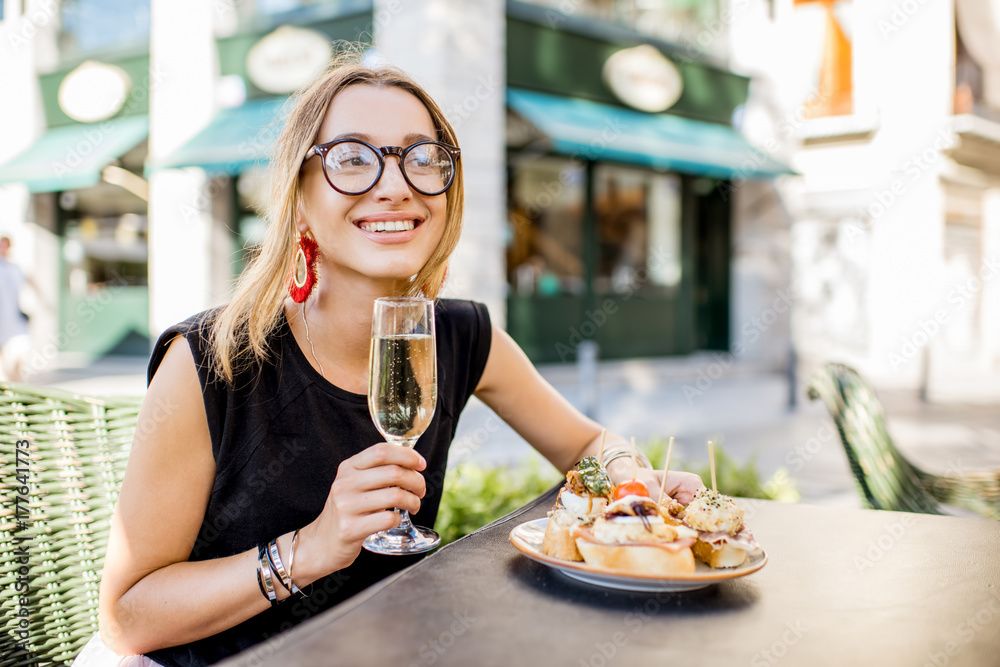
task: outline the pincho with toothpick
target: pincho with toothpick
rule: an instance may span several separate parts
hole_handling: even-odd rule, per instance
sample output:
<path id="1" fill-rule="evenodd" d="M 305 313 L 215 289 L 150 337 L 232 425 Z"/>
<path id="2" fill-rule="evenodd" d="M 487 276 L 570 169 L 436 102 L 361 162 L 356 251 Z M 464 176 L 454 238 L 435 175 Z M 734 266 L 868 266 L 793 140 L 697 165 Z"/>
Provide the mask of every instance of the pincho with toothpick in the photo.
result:
<path id="1" fill-rule="evenodd" d="M 744 522 L 744 512 L 732 498 L 718 492 L 717 485 L 713 443 L 709 441 L 708 446 L 712 488 L 699 491 L 692 501 L 679 514 L 685 525 L 699 533 L 693 549 L 695 557 L 713 568 L 730 568 L 742 565 L 750 556 L 760 553 L 761 549 Z"/>

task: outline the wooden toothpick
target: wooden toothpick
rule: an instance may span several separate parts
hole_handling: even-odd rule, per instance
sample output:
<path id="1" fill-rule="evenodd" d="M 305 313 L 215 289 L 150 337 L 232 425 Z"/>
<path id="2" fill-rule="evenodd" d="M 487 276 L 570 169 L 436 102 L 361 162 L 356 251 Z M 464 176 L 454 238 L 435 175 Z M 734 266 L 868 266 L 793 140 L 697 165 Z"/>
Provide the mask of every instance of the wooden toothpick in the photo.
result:
<path id="1" fill-rule="evenodd" d="M 656 504 L 661 504 L 665 489 L 667 474 L 669 470 L 673 444 L 674 444 L 674 436 L 671 436 L 668 445 L 668 450 L 666 456 L 663 478 L 661 482 L 661 486 L 658 499 Z"/>
<path id="2" fill-rule="evenodd" d="M 636 444 L 636 440 L 633 435 L 630 440 L 631 440 L 631 457 L 633 464 L 633 480 L 637 478 L 638 468 L 638 464 L 636 456 L 637 450 Z"/>
<path id="3" fill-rule="evenodd" d="M 713 491 L 717 492 L 716 470 L 715 466 L 714 453 L 714 447 L 712 441 L 708 441 L 708 447 L 710 463 L 710 468 L 712 484 Z"/>
<path id="4" fill-rule="evenodd" d="M 599 449 L 597 457 L 598 466 L 602 465 L 602 458 L 604 447 L 605 447 L 606 429 L 602 429 L 601 439 L 601 443 Z"/>

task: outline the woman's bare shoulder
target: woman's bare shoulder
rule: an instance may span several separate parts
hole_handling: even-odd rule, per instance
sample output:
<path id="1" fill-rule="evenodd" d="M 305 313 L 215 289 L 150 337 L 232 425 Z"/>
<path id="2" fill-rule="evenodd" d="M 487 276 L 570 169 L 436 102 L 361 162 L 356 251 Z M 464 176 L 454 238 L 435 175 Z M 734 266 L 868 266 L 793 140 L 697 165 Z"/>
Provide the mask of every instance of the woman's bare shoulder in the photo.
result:
<path id="1" fill-rule="evenodd" d="M 150 381 L 140 414 L 134 447 L 142 447 L 149 438 L 158 441 L 170 436 L 189 436 L 172 445 L 170 449 L 194 447 L 211 449 L 201 383 L 190 344 L 184 336 L 178 334 L 170 342 L 161 362 Z"/>

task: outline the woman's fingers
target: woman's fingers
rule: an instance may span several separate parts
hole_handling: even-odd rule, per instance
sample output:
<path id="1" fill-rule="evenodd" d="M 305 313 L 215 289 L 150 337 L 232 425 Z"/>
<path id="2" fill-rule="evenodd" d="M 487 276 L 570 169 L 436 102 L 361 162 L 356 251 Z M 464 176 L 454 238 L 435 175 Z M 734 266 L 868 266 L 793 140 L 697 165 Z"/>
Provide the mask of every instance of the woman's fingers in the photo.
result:
<path id="1" fill-rule="evenodd" d="M 399 525 L 401 518 L 398 512 L 390 511 L 378 511 L 349 518 L 344 521 L 341 528 L 341 537 L 348 542 L 355 544 L 360 548 L 360 543 L 369 536 L 380 531 L 391 529 Z"/>
<path id="2" fill-rule="evenodd" d="M 395 508 L 415 513 L 420 510 L 420 498 L 426 493 L 426 483 L 420 471 L 426 469 L 426 462 L 420 454 L 411 449 L 385 443 L 379 443 L 342 462 L 339 467 L 323 512 L 318 519 L 320 533 L 329 540 L 325 553 L 334 554 L 331 559 L 335 568 L 344 567 L 356 558 L 362 542 L 368 535 L 397 526 L 400 520 L 399 513 L 388 511 Z"/>
<path id="3" fill-rule="evenodd" d="M 398 465 L 388 465 L 359 471 L 351 478 L 351 485 L 354 490 L 363 492 L 392 487 L 400 487 L 422 498 L 426 491 L 426 483 L 422 474 Z"/>
<path id="4" fill-rule="evenodd" d="M 426 468 L 426 461 L 420 454 L 413 449 L 387 443 L 379 443 L 366 449 L 345 461 L 342 465 L 349 464 L 357 470 L 364 470 L 389 465 L 396 465 L 420 472 Z"/>
<path id="5" fill-rule="evenodd" d="M 368 514 L 388 509 L 404 509 L 412 513 L 418 512 L 420 508 L 420 498 L 410 492 L 398 487 L 389 487 L 350 495 L 342 499 L 338 499 L 338 510 L 345 515 L 356 516 Z"/>
<path id="6" fill-rule="evenodd" d="M 705 486 L 700 476 L 693 473 L 672 471 L 668 473 L 666 484 L 666 492 L 672 497 L 682 504 L 686 505 L 692 501 L 695 493 L 705 488 Z"/>

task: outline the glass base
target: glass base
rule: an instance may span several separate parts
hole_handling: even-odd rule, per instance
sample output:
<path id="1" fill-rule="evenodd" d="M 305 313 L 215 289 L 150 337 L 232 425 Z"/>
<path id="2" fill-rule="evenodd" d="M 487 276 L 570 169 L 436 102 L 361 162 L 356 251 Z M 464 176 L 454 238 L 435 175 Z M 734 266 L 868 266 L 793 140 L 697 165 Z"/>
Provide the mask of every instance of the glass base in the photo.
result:
<path id="1" fill-rule="evenodd" d="M 398 528 L 376 533 L 365 539 L 363 546 L 366 550 L 385 555 L 401 555 L 422 553 L 435 548 L 440 544 L 441 538 L 436 532 L 430 529 L 411 525 L 408 530 L 402 530 Z"/>

